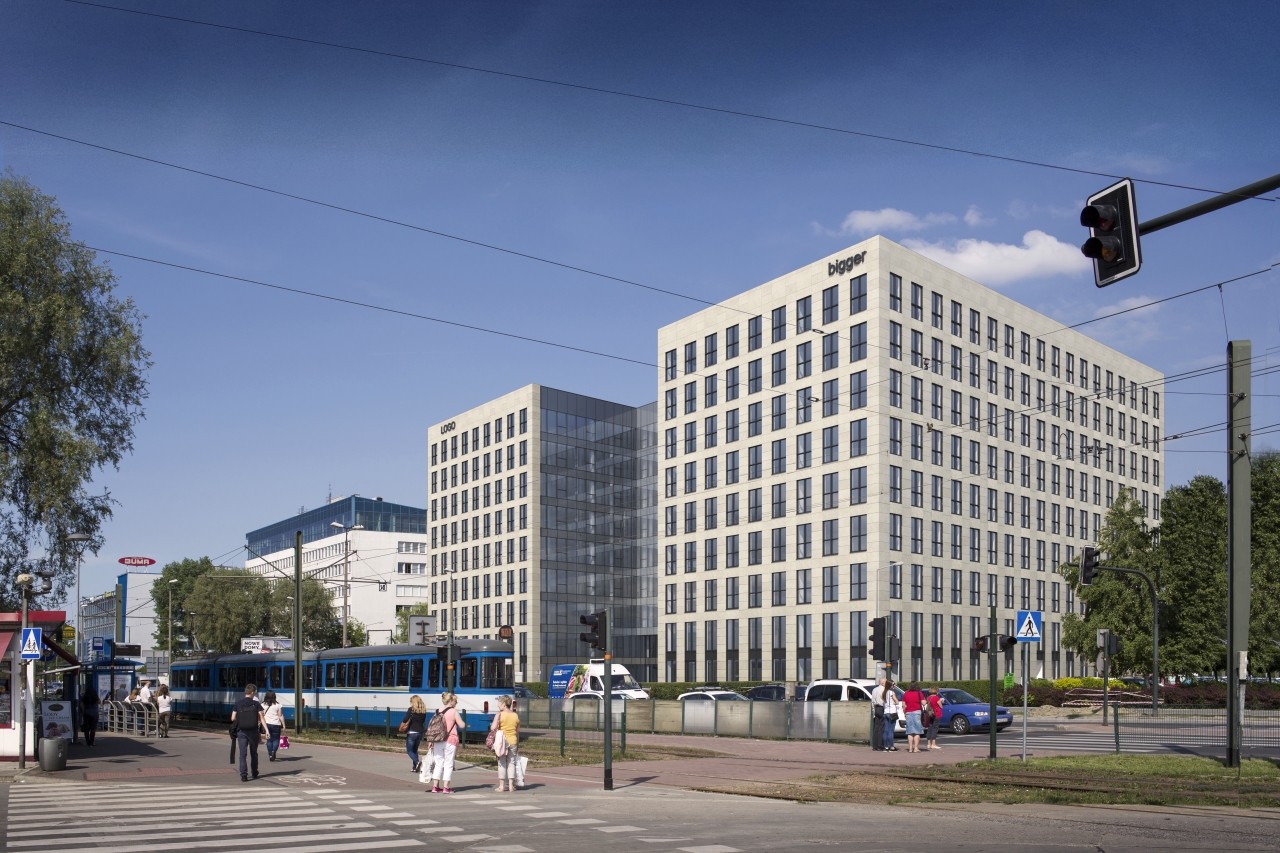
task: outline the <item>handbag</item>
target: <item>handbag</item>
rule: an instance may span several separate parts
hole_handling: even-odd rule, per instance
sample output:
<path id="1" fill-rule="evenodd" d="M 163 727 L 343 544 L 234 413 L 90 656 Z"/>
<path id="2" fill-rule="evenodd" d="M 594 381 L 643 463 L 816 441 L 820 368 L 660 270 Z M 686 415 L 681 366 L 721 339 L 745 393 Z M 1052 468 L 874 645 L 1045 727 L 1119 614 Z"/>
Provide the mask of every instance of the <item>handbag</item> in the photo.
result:
<path id="1" fill-rule="evenodd" d="M 398 730 L 399 734 L 404 734 L 408 732 L 409 725 L 409 721 L 405 720 L 399 725 Z"/>
<path id="2" fill-rule="evenodd" d="M 289 741 L 287 736 L 281 736 L 279 743 L 278 750 L 288 750 L 290 747 Z"/>

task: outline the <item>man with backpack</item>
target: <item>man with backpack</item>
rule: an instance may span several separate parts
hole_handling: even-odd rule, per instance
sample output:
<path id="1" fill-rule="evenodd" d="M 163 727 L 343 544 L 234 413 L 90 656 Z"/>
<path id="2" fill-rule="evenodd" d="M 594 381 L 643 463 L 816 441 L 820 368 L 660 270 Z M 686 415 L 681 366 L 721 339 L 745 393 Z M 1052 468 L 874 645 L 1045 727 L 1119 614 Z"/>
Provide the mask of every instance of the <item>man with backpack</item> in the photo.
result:
<path id="1" fill-rule="evenodd" d="M 259 777 L 258 760 L 258 747 L 260 740 L 260 734 L 266 727 L 262 706 L 254 698 L 257 691 L 256 685 L 250 683 L 245 686 L 245 694 L 235 705 L 231 716 L 232 726 L 235 731 L 239 750 L 239 769 L 242 782 L 249 782 L 251 769 L 253 780 Z"/>

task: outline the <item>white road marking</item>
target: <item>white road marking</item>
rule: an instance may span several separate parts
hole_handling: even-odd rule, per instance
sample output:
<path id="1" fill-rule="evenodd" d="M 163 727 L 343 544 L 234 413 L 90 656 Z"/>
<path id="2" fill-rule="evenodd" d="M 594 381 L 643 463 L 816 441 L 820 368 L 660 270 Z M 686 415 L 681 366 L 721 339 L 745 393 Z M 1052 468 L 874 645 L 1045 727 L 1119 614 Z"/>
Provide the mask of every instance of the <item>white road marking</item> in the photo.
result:
<path id="1" fill-rule="evenodd" d="M 593 827 L 598 831 L 609 833 L 632 832 L 646 831 L 642 828 L 629 825 L 623 825 L 619 826 Z"/>

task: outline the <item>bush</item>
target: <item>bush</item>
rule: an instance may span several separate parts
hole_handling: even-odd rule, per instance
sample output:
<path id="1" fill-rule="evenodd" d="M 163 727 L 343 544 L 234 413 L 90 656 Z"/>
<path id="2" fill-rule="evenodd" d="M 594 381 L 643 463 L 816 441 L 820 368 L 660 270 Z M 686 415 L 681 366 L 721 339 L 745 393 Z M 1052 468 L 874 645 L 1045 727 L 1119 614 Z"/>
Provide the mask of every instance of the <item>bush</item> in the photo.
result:
<path id="1" fill-rule="evenodd" d="M 1033 680 L 1027 695 L 1027 707 L 1061 706 L 1066 697 L 1066 691 L 1048 682 L 1040 684 Z M 1003 691 L 1000 702 L 1001 705 L 1012 708 L 1022 707 L 1023 701 L 1023 691 L 1020 685 Z"/>
<path id="2" fill-rule="evenodd" d="M 1077 677 L 1056 679 L 1051 685 L 1063 690 L 1068 690 L 1082 687 L 1086 688 L 1099 689 L 1103 688 L 1103 679 L 1094 677 L 1081 678 Z M 1133 687 L 1113 678 L 1108 680 L 1111 689 L 1124 689 Z M 1034 680 L 1031 686 L 1035 686 Z"/>
<path id="3" fill-rule="evenodd" d="M 548 698 L 549 690 L 549 684 L 546 682 L 523 682 L 522 685 L 540 698 Z"/>

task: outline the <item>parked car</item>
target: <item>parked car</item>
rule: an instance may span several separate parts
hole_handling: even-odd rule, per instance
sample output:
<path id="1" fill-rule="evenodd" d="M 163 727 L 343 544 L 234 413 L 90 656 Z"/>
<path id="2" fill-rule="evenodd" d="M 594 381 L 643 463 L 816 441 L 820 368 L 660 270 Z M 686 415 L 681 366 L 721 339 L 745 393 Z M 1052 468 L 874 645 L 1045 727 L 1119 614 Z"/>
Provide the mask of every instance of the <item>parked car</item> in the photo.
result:
<path id="1" fill-rule="evenodd" d="M 962 735 L 978 729 L 989 729 L 989 720 L 990 708 L 989 703 L 981 700 L 963 690 L 952 688 L 941 688 L 938 694 L 944 699 L 939 728 L 948 728 L 957 735 Z M 1012 716 L 1008 709 L 1002 706 L 996 706 L 996 719 L 997 731 L 1001 731 L 1012 724 Z"/>
<path id="2" fill-rule="evenodd" d="M 710 689 L 704 688 L 684 693 L 676 698 L 680 701 L 746 701 L 743 696 L 735 692 L 721 689 Z"/>
<path id="3" fill-rule="evenodd" d="M 533 691 L 521 684 L 515 684 L 512 690 L 512 695 L 514 699 L 536 699 L 538 697 Z"/>
<path id="4" fill-rule="evenodd" d="M 871 702 L 871 692 L 877 686 L 873 680 L 865 679 L 821 679 L 811 682 L 806 693 L 806 701 L 850 701 Z M 900 715 L 895 725 L 895 734 L 905 733 L 905 717 Z M 899 688 L 895 688 L 895 693 L 900 699 L 903 691 Z"/>
<path id="5" fill-rule="evenodd" d="M 764 701 L 785 701 L 786 697 L 786 686 L 782 684 L 767 684 L 750 688 L 744 697 L 751 700 Z"/>

